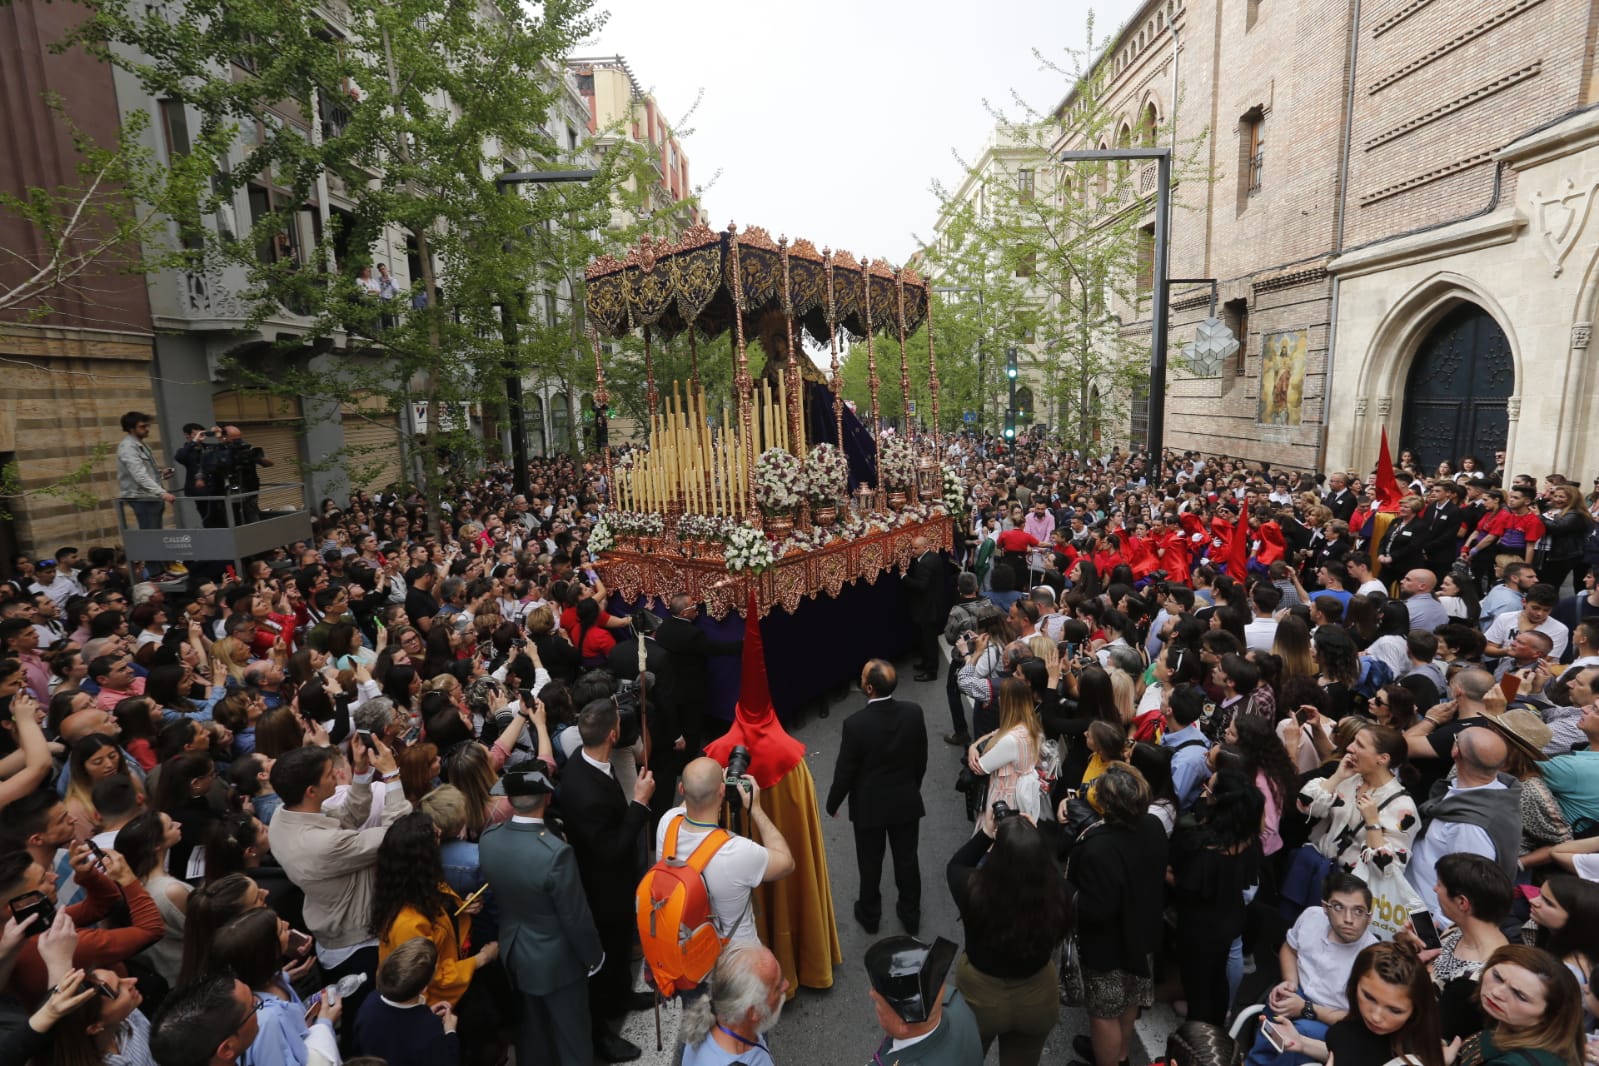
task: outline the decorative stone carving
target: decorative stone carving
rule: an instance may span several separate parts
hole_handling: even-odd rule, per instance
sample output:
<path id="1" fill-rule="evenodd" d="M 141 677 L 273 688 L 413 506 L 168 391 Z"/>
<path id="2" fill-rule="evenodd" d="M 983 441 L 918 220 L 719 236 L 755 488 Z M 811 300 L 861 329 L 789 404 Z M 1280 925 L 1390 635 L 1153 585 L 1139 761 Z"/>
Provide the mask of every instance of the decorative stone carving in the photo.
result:
<path id="1" fill-rule="evenodd" d="M 1507 399 L 1507 414 L 1509 421 L 1514 422 L 1519 420 L 1521 405 L 1521 398 L 1518 396 L 1512 396 Z"/>
<path id="2" fill-rule="evenodd" d="M 1555 196 L 1546 196 L 1540 192 L 1533 193 L 1531 200 L 1533 219 L 1540 245 L 1553 270 L 1553 276 L 1558 277 L 1563 271 L 1563 260 L 1575 245 L 1585 227 L 1592 205 L 1594 189 L 1599 188 L 1599 181 L 1580 188 L 1569 177 Z"/>
<path id="3" fill-rule="evenodd" d="M 1365 397 L 1358 397 L 1355 402 L 1355 413 L 1358 418 L 1366 418 L 1368 407 L 1368 399 Z"/>
<path id="4" fill-rule="evenodd" d="M 1380 396 L 1377 400 L 1377 414 L 1380 419 L 1385 420 L 1389 417 L 1392 406 L 1392 396 Z"/>
<path id="5" fill-rule="evenodd" d="M 1576 325 L 1572 328 L 1571 345 L 1573 349 L 1586 350 L 1589 345 L 1591 330 L 1591 324 L 1584 323 Z"/>

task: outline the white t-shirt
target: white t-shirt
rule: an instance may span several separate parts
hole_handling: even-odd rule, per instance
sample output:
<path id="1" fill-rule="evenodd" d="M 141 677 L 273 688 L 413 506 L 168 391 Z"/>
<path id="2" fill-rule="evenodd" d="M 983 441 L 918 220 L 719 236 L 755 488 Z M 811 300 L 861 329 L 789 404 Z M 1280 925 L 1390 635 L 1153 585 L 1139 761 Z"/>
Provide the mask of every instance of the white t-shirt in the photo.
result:
<path id="1" fill-rule="evenodd" d="M 1346 944 L 1333 937 L 1325 911 L 1321 906 L 1313 906 L 1302 912 L 1287 935 L 1287 943 L 1298 955 L 1299 987 L 1311 1002 L 1338 1010 L 1348 1010 L 1346 993 L 1349 975 L 1359 952 L 1378 940 L 1370 928 L 1354 943 Z"/>
<path id="2" fill-rule="evenodd" d="M 1270 653 L 1274 645 L 1278 622 L 1272 618 L 1256 617 L 1244 627 L 1246 648 L 1264 653 Z"/>
<path id="3" fill-rule="evenodd" d="M 734 834 L 731 839 L 718 850 L 705 869 L 704 877 L 711 904 L 714 923 L 720 935 L 733 942 L 758 942 L 759 938 L 754 925 L 751 892 L 764 878 L 770 857 L 767 849 L 749 838 Z M 686 817 L 679 830 L 675 857 L 686 860 L 711 830 L 688 823 Z M 668 826 L 686 811 L 682 805 L 671 809 L 659 821 L 656 836 L 656 853 L 663 856 Z"/>

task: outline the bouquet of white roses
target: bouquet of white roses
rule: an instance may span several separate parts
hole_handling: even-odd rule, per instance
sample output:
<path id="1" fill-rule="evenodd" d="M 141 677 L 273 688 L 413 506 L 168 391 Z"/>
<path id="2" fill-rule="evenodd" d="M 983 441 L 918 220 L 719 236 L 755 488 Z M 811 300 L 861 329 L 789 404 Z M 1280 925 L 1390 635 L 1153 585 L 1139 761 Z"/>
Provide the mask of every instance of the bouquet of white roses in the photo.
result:
<path id="1" fill-rule="evenodd" d="M 847 493 L 849 472 L 847 459 L 836 445 L 824 442 L 814 446 L 808 454 L 804 471 L 805 492 L 813 506 L 834 506 L 839 498 Z"/>
<path id="2" fill-rule="evenodd" d="M 960 516 L 966 511 L 964 484 L 957 470 L 949 464 L 943 464 L 941 468 L 942 476 L 942 501 L 947 512 L 953 516 Z"/>
<path id="3" fill-rule="evenodd" d="M 602 517 L 595 524 L 590 532 L 587 543 L 590 552 L 597 555 L 610 549 L 614 544 L 614 537 L 606 519 Z"/>
<path id="4" fill-rule="evenodd" d="M 762 453 L 755 463 L 752 475 L 756 503 L 764 514 L 790 513 L 798 507 L 804 480 L 801 464 L 798 458 L 783 449 L 773 448 Z"/>
<path id="5" fill-rule="evenodd" d="M 907 491 L 916 481 L 916 462 L 914 453 L 909 441 L 896 435 L 881 442 L 879 454 L 879 476 L 882 487 L 886 490 L 897 491 Z"/>
<path id="6" fill-rule="evenodd" d="M 764 533 L 746 526 L 742 526 L 732 530 L 727 539 L 725 554 L 725 567 L 731 574 L 747 570 L 758 573 L 771 568 L 776 562 L 770 543 Z"/>

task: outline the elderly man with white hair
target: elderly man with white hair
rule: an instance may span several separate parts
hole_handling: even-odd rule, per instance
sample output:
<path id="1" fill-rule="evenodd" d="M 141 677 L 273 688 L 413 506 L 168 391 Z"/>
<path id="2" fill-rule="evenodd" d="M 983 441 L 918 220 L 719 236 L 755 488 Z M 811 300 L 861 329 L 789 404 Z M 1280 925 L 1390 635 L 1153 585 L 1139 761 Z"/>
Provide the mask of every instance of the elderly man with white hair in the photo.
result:
<path id="1" fill-rule="evenodd" d="M 775 955 L 759 943 L 735 942 L 725 947 L 710 977 L 708 993 L 685 1005 L 681 1031 L 685 1045 L 682 1066 L 723 1066 L 737 1061 L 749 1066 L 773 1066 L 774 1061 L 763 1037 L 780 1019 L 788 987 Z"/>

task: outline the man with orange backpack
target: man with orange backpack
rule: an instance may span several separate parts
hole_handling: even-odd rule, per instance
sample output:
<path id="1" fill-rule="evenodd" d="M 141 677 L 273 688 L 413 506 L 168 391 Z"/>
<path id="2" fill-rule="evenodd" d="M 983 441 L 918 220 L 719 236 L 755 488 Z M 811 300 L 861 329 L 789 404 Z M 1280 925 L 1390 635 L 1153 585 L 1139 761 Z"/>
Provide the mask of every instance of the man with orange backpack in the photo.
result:
<path id="1" fill-rule="evenodd" d="M 756 886 L 788 877 L 796 867 L 787 842 L 760 806 L 758 786 L 752 777 L 743 774 L 733 788 L 764 844 L 719 828 L 718 822 L 729 785 L 722 765 L 704 756 L 688 764 L 681 775 L 684 804 L 667 811 L 657 827 L 656 850 L 659 860 L 641 882 L 637 895 L 639 932 L 645 960 L 657 987 L 667 996 L 697 988 L 708 976 L 724 943 L 758 941 L 751 894 Z"/>

